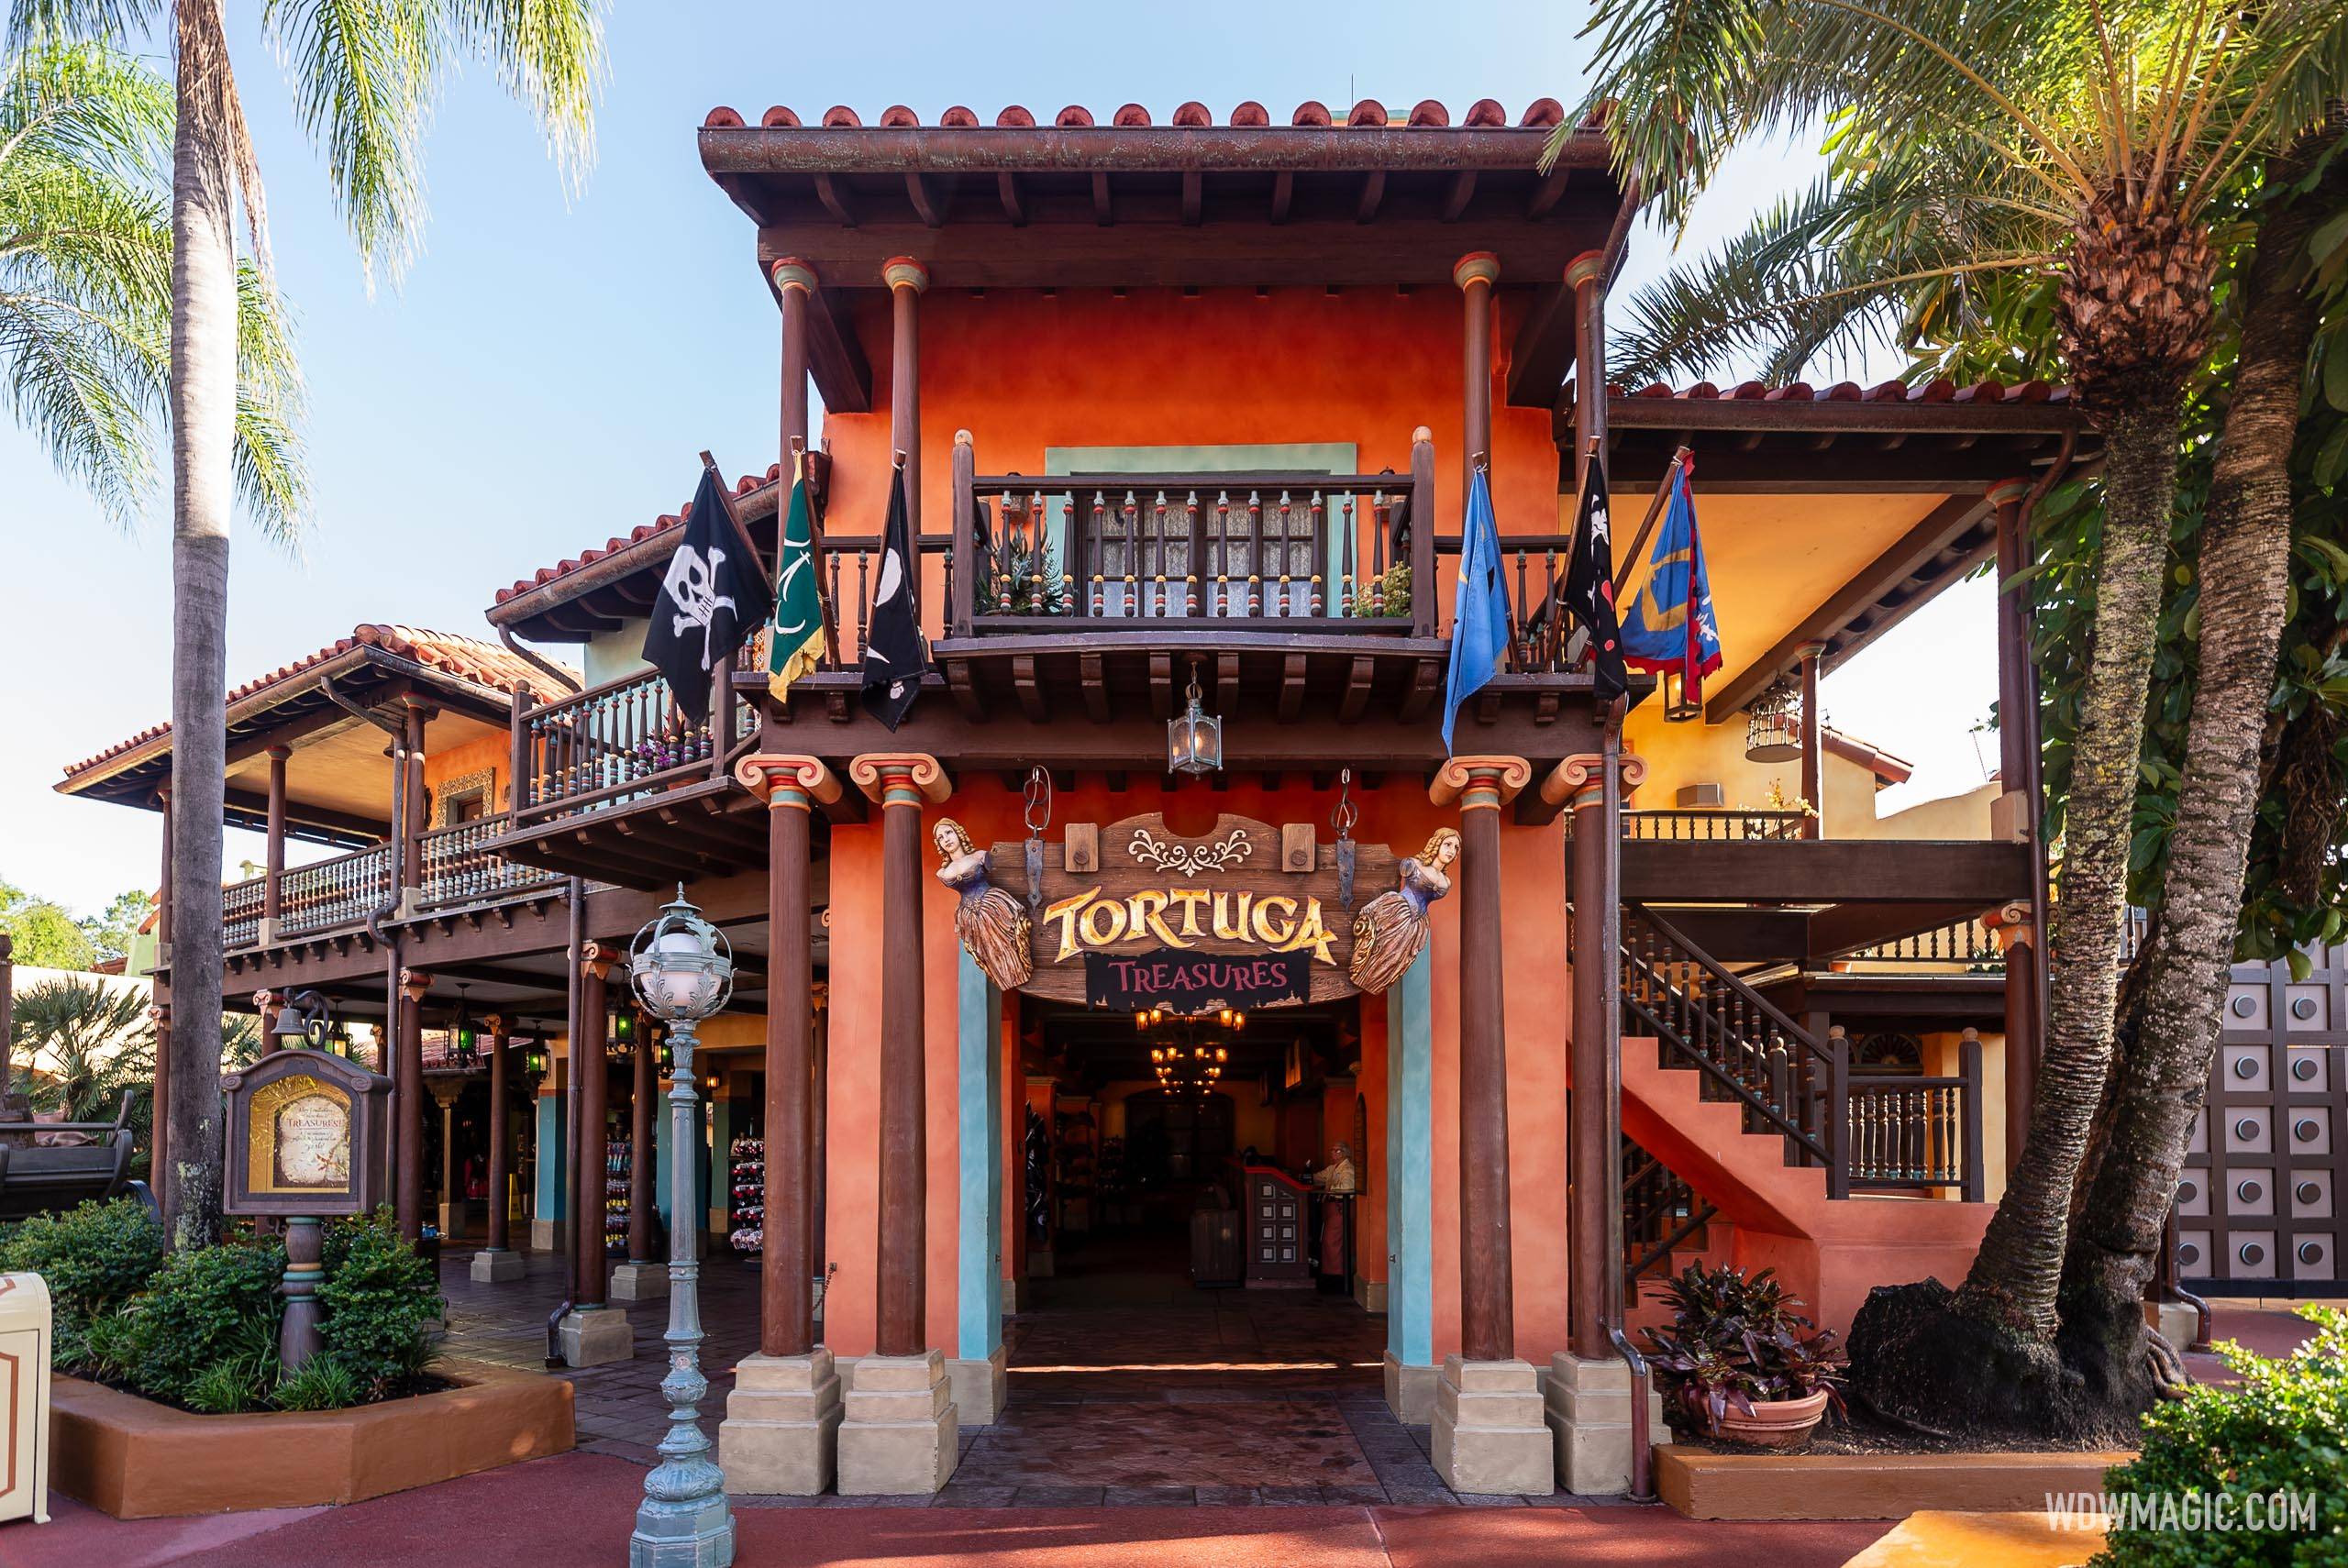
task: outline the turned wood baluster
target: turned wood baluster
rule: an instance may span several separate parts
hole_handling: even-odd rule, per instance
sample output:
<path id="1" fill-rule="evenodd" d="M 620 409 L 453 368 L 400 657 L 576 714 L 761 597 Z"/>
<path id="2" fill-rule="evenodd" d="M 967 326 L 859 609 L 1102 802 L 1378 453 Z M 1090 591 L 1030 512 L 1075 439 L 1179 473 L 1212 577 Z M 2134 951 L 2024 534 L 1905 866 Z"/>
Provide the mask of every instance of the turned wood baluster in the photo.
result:
<path id="1" fill-rule="evenodd" d="M 858 600 L 857 635 L 858 663 L 861 662 L 868 646 L 869 614 L 869 558 L 868 551 L 860 548 L 857 554 L 857 587 Z"/>
<path id="2" fill-rule="evenodd" d="M 1324 606 L 1323 569 L 1325 563 L 1322 542 L 1325 536 L 1326 504 L 1321 491 L 1315 491 L 1310 499 L 1308 513 L 1308 547 L 1312 554 L 1308 607 L 1309 613 L 1316 617 L 1323 613 Z"/>
<path id="3" fill-rule="evenodd" d="M 1356 612 L 1356 590 L 1357 539 L 1355 534 L 1357 496 L 1352 492 L 1346 492 L 1341 508 L 1343 516 L 1340 569 L 1340 591 L 1337 613 L 1350 618 Z"/>
<path id="4" fill-rule="evenodd" d="M 1259 492 L 1251 490 L 1248 502 L 1250 537 L 1248 588 L 1246 614 L 1251 619 L 1265 613 L 1262 594 L 1265 563 L 1264 506 Z"/>

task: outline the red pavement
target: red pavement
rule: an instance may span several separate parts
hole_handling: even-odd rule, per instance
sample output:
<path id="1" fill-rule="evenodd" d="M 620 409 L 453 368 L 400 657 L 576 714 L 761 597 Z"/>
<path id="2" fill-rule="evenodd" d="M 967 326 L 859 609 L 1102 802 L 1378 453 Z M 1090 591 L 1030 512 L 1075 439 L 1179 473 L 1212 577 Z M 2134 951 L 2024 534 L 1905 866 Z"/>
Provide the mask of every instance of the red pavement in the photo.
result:
<path id="1" fill-rule="evenodd" d="M 741 1508 L 737 1515 L 741 1568 L 851 1565 L 855 1568 L 1064 1568 L 1100 1562 L 1121 1568 L 1429 1568 L 1471 1561 L 1479 1568 L 1549 1567 L 1563 1562 L 1647 1566 L 1702 1562 L 1716 1568 L 1834 1568 L 1886 1531 L 1885 1523 L 1747 1525 L 1691 1522 L 1659 1507 L 1097 1507 L 1072 1509 L 855 1507 L 832 1498 L 816 1507 Z M 582 1568 L 621 1564 L 644 1470 L 620 1458 L 577 1452 L 340 1508 L 123 1524 L 61 1497 L 50 1526 L 0 1525 L 0 1565 L 11 1568 Z"/>

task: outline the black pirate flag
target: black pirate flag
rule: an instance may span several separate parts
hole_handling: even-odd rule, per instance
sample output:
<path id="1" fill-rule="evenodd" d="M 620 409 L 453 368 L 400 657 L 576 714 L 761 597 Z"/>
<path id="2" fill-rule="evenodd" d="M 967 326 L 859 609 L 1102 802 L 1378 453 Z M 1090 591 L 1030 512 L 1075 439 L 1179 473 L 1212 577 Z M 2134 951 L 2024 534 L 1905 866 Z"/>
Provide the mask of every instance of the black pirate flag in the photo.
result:
<path id="1" fill-rule="evenodd" d="M 732 517 L 728 500 L 714 467 L 705 467 L 686 522 L 684 536 L 671 558 L 650 614 L 641 656 L 666 677 L 676 702 L 689 723 L 708 715 L 714 671 L 766 619 L 771 608 L 771 590 Z"/>
<path id="2" fill-rule="evenodd" d="M 1624 692 L 1628 682 L 1618 620 L 1606 481 L 1602 464 L 1594 458 L 1586 465 L 1584 487 L 1569 558 L 1565 591 L 1566 606 L 1588 634 L 1594 701 L 1600 704 L 1609 703 Z"/>
<path id="3" fill-rule="evenodd" d="M 926 651 L 919 627 L 915 574 L 918 563 L 913 549 L 903 469 L 894 474 L 861 674 L 861 702 L 865 709 L 893 733 L 915 701 L 926 663 Z"/>

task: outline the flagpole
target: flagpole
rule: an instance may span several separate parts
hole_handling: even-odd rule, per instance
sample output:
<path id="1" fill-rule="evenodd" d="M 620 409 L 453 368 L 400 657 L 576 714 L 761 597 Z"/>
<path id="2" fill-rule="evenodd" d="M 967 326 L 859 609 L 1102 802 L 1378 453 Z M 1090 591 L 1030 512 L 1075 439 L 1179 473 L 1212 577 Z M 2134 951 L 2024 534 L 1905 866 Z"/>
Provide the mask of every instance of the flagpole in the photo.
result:
<path id="1" fill-rule="evenodd" d="M 730 491 L 710 451 L 703 450 L 699 455 L 706 471 L 717 478 L 716 491 L 724 512 L 736 536 L 763 576 L 771 584 L 774 573 L 736 512 Z"/>
<path id="2" fill-rule="evenodd" d="M 1628 561 L 1623 577 L 1618 580 L 1617 592 L 1618 602 L 1628 602 L 1632 596 L 1631 580 L 1642 563 L 1645 550 L 1684 464 L 1692 457 L 1692 448 L 1683 445 L 1678 447 L 1654 496 L 1630 547 Z"/>
<path id="3" fill-rule="evenodd" d="M 824 569 L 825 544 L 811 481 L 813 456 L 808 452 L 804 436 L 792 436 L 786 455 L 786 492 L 779 502 L 778 516 L 786 519 L 790 486 L 805 486 L 808 502 L 809 547 L 810 569 L 814 575 L 825 637 L 825 655 L 830 665 L 836 668 L 839 663 L 838 641 L 831 596 L 823 591 L 825 579 Z M 778 524 L 777 578 L 781 571 L 783 525 Z"/>

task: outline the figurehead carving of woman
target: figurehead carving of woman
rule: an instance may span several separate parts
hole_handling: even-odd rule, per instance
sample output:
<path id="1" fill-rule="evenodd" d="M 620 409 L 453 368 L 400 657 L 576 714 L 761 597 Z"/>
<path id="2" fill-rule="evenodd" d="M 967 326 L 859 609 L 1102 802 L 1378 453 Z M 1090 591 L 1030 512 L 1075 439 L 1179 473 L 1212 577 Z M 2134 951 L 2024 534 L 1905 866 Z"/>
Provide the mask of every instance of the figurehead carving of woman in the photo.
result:
<path id="1" fill-rule="evenodd" d="M 960 895 L 955 917 L 958 936 L 966 951 L 999 989 L 1008 991 L 1024 986 L 1033 976 L 1032 927 L 1028 913 L 1009 893 L 992 887 L 988 878 L 987 856 L 956 819 L 941 816 L 933 830 L 933 841 L 942 863 L 935 875 Z"/>
<path id="2" fill-rule="evenodd" d="M 1356 985 L 1364 992 L 1382 992 L 1398 980 L 1429 943 L 1428 909 L 1451 890 L 1450 870 L 1462 849 L 1459 832 L 1447 826 L 1435 830 L 1417 856 L 1404 859 L 1397 869 L 1397 887 L 1369 901 L 1356 919 L 1349 972 Z"/>

